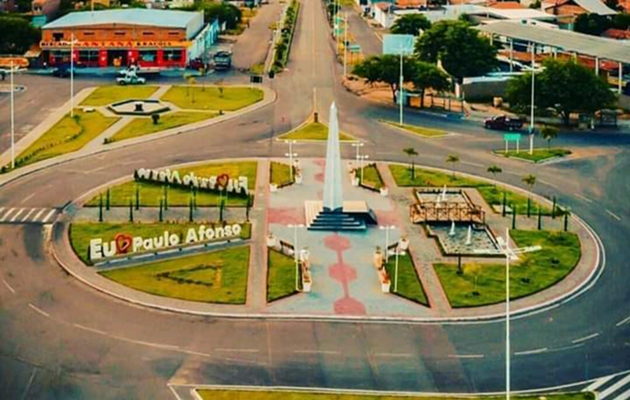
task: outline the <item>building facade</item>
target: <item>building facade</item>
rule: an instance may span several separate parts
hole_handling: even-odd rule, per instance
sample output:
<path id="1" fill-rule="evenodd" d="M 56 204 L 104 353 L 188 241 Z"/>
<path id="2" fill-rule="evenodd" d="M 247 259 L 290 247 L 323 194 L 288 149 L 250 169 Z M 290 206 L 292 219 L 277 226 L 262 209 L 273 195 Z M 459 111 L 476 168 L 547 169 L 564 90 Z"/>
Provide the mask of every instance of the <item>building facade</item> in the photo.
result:
<path id="1" fill-rule="evenodd" d="M 190 59 L 202 56 L 218 37 L 218 21 L 204 25 L 203 13 L 178 11 L 146 9 L 116 9 L 118 10 L 88 11 L 71 13 L 43 27 L 40 45 L 47 63 L 52 66 L 70 62 L 70 50 L 73 49 L 73 61 L 80 65 L 92 67 L 123 67 L 131 65 L 138 65 L 142 67 L 185 67 Z"/>

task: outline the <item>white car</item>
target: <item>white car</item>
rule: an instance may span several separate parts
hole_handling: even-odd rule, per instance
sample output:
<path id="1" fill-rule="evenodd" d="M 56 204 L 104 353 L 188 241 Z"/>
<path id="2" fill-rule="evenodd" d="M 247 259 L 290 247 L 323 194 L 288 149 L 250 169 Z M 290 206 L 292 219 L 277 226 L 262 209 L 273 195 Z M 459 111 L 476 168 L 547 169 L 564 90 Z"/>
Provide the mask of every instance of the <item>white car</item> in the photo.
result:
<path id="1" fill-rule="evenodd" d="M 146 83 L 146 79 L 142 77 L 138 77 L 134 75 L 125 75 L 127 76 L 117 78 L 116 80 L 119 85 L 139 85 L 144 84 Z"/>

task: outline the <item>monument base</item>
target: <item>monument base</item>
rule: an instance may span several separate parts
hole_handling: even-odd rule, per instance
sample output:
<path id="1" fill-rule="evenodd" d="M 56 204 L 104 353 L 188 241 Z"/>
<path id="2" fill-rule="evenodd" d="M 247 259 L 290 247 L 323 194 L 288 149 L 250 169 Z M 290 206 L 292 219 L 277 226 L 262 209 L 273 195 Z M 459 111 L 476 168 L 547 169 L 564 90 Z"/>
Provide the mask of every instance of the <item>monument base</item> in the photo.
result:
<path id="1" fill-rule="evenodd" d="M 305 207 L 306 221 L 308 230 L 333 231 L 342 231 L 346 230 L 350 231 L 365 230 L 368 225 L 372 225 L 377 223 L 375 214 L 367 205 L 365 201 L 349 201 L 343 203 L 343 209 L 338 211 L 332 211 L 324 210 L 321 201 L 305 201 Z"/>

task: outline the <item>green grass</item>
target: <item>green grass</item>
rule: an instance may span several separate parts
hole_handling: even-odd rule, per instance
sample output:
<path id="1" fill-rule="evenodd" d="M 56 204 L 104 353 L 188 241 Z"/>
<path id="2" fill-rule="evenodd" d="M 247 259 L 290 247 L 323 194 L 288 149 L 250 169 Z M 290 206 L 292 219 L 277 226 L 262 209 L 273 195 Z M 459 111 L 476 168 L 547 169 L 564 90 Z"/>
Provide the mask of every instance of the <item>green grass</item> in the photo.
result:
<path id="1" fill-rule="evenodd" d="M 320 122 L 312 122 L 279 137 L 282 140 L 320 140 L 325 141 L 328 137 L 328 127 Z M 341 141 L 352 141 L 356 139 L 340 131 L 339 136 Z"/>
<path id="2" fill-rule="evenodd" d="M 376 164 L 371 164 L 363 167 L 363 181 L 362 183 L 367 185 L 373 187 L 378 190 L 383 186 L 383 182 L 379 172 L 377 168 Z M 360 178 L 361 172 L 359 169 L 358 173 Z"/>
<path id="3" fill-rule="evenodd" d="M 267 301 L 271 302 L 291 295 L 297 293 L 296 286 L 296 269 L 294 259 L 275 250 L 269 250 L 268 266 L 267 289 Z"/>
<path id="4" fill-rule="evenodd" d="M 68 113 L 50 129 L 20 154 L 16 157 L 16 166 L 23 166 L 54 157 L 79 150 L 102 133 L 120 119 L 116 117 L 106 117 L 98 111 L 87 113 L 78 109 L 74 112 L 76 116 L 72 119 Z"/>
<path id="5" fill-rule="evenodd" d="M 504 189 L 496 187 L 490 183 L 472 178 L 469 178 L 436 171 L 432 171 L 416 168 L 415 173 L 415 179 L 411 179 L 411 172 L 408 166 L 392 164 L 390 164 L 389 168 L 398 186 L 409 187 L 443 187 L 445 184 L 448 188 L 459 187 L 465 187 L 476 188 L 480 194 L 491 207 L 494 205 L 502 205 Z M 505 190 L 506 196 L 506 203 L 508 207 L 513 204 L 518 214 L 526 214 L 527 210 L 527 196 L 509 190 Z M 536 214 L 540 204 L 532 199 L 532 203 L 531 211 L 532 215 Z M 542 211 L 543 215 L 550 215 L 551 211 L 549 208 L 542 206 Z"/>
<path id="6" fill-rule="evenodd" d="M 529 154 L 529 151 L 526 149 L 521 149 L 517 154 L 515 150 L 508 150 L 507 157 L 523 159 L 531 161 L 538 163 L 552 158 L 560 157 L 564 157 L 571 154 L 571 151 L 566 149 L 556 148 L 549 149 L 543 148 L 533 149 L 533 154 Z M 494 153 L 505 156 L 506 154 L 504 150 L 495 150 Z"/>
<path id="7" fill-rule="evenodd" d="M 277 186 L 282 186 L 290 184 L 293 182 L 290 176 L 290 171 L 291 167 L 287 164 L 282 163 L 278 162 L 270 162 L 270 182 L 279 185 Z"/>
<path id="8" fill-rule="evenodd" d="M 164 194 L 164 186 L 160 183 L 130 181 L 110 188 L 110 206 L 115 207 L 127 207 L 131 198 L 135 202 L 136 185 L 140 188 L 140 206 L 158 207 L 160 200 Z M 177 169 L 182 177 L 189 172 L 194 172 L 196 176 L 203 177 L 218 176 L 222 174 L 226 174 L 231 177 L 246 176 L 248 180 L 248 190 L 253 194 L 256 183 L 257 161 L 241 161 L 243 162 L 215 163 Z M 168 187 L 168 207 L 188 207 L 191 194 L 190 189 L 182 187 Z M 197 207 L 217 207 L 219 203 L 219 193 L 205 191 L 199 190 L 197 194 Z M 228 196 L 226 206 L 246 206 L 247 200 L 245 196 Z M 98 206 L 100 194 L 96 196 L 86 203 L 86 206 Z M 105 202 L 106 190 L 101 193 Z"/>
<path id="9" fill-rule="evenodd" d="M 185 236 L 189 228 L 198 228 L 203 223 L 186 223 L 182 224 L 164 223 L 103 223 L 79 222 L 70 224 L 70 242 L 74 251 L 81 260 L 86 264 L 90 264 L 88 257 L 89 241 L 94 238 L 100 238 L 105 242 L 113 241 L 116 234 L 123 233 L 133 236 L 141 236 L 145 238 L 158 236 L 167 230 L 172 233 Z M 249 239 L 251 236 L 251 225 L 247 223 L 242 223 L 241 239 Z"/>
<path id="10" fill-rule="evenodd" d="M 173 86 L 160 99 L 169 102 L 180 108 L 185 109 L 235 111 L 260 101 L 264 98 L 264 92 L 258 89 L 243 87 L 222 87 L 223 93 L 222 95 L 218 86 Z"/>
<path id="11" fill-rule="evenodd" d="M 264 63 L 256 63 L 250 67 L 250 73 L 254 75 L 263 75 L 264 73 L 264 67 L 265 67 Z"/>
<path id="12" fill-rule="evenodd" d="M 151 118 L 147 117 L 139 117 L 134 119 L 111 137 L 109 142 L 114 142 L 151 134 L 173 128 L 190 124 L 215 117 L 219 114 L 214 113 L 198 112 L 187 112 L 181 111 L 172 113 L 161 115 L 158 124 L 154 124 Z"/>
<path id="13" fill-rule="evenodd" d="M 100 86 L 89 95 L 80 105 L 83 106 L 102 106 L 121 101 L 131 99 L 147 99 L 159 88 L 156 86 L 134 85 L 130 86 L 109 85 L 105 86 Z"/>
<path id="14" fill-rule="evenodd" d="M 392 121 L 382 120 L 378 120 L 381 122 L 394 127 L 422 136 L 427 137 L 439 137 L 444 136 L 448 133 L 442 130 L 429 128 L 418 126 L 406 124 L 401 125 L 398 123 Z"/>
<path id="15" fill-rule="evenodd" d="M 394 293 L 395 279 L 395 262 L 396 256 L 389 255 L 389 262 L 384 265 L 389 275 L 391 283 L 391 292 L 409 300 L 428 306 L 428 302 L 420 280 L 410 255 L 408 252 L 403 256 L 399 256 L 398 277 L 398 291 Z"/>
<path id="16" fill-rule="evenodd" d="M 542 250 L 522 255 L 520 262 L 511 264 L 510 271 L 510 281 L 511 299 L 518 299 L 536 293 L 553 285 L 567 276 L 577 264 L 581 255 L 580 242 L 576 234 L 567 232 L 527 231 L 513 230 L 510 235 L 519 247 L 538 245 L 542 246 Z M 494 264 L 482 264 L 477 280 L 477 291 L 480 295 L 474 295 L 474 274 L 466 272 L 466 263 L 463 267 L 464 275 L 457 275 L 457 264 L 433 264 L 452 308 L 481 306 L 505 302 L 505 262 Z"/>
<path id="17" fill-rule="evenodd" d="M 464 397 L 442 396 L 390 396 L 370 395 L 348 394 L 324 394 L 307 392 L 269 391 L 222 390 L 204 389 L 196 390 L 203 400 L 500 400 L 505 398 L 505 396 L 472 396 Z M 580 392 L 576 393 L 556 394 L 546 394 L 544 395 L 547 400 L 594 400 L 596 396 L 591 392 Z M 517 395 L 513 396 L 514 399 L 523 400 L 540 400 L 541 394 L 525 396 Z"/>
<path id="18" fill-rule="evenodd" d="M 105 277 L 130 288 L 155 295 L 191 301 L 227 304 L 245 304 L 246 298 L 250 251 L 249 245 L 169 260 L 150 263 L 139 266 L 101 272 Z"/>

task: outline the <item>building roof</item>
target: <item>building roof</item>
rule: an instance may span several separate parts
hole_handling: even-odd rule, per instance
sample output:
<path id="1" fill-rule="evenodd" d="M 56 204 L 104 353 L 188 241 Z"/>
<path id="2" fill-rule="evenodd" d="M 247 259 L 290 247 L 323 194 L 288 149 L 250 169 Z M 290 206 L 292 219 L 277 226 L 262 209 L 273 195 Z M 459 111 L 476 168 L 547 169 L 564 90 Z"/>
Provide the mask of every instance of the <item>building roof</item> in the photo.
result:
<path id="1" fill-rule="evenodd" d="M 522 9 L 526 8 L 523 5 L 516 1 L 499 1 L 501 2 L 496 2 L 489 5 L 489 7 L 497 9 Z"/>
<path id="2" fill-rule="evenodd" d="M 598 0 L 574 0 L 575 3 L 586 10 L 590 13 L 593 13 L 601 15 L 614 15 L 618 13 L 607 6 L 602 1 Z"/>
<path id="3" fill-rule="evenodd" d="M 506 19 L 511 20 L 525 20 L 529 19 L 544 20 L 554 20 L 557 18 L 555 16 L 535 9 L 526 8 L 522 9 L 518 9 L 488 8 L 484 7 L 479 11 L 474 13 L 481 15 L 486 14 L 492 15 L 498 18 Z"/>
<path id="4" fill-rule="evenodd" d="M 602 36 L 608 38 L 619 40 L 630 40 L 630 30 L 624 30 L 611 28 L 603 32 Z"/>
<path id="5" fill-rule="evenodd" d="M 625 43 L 610 39 L 593 36 L 560 29 L 552 29 L 541 26 L 532 25 L 509 21 L 498 21 L 475 27 L 475 28 L 483 32 L 515 39 L 522 41 L 535 43 L 555 47 L 559 50 L 576 53 L 613 61 L 621 62 L 625 64 L 630 64 L 630 44 Z"/>
<path id="6" fill-rule="evenodd" d="M 43 29 L 50 29 L 69 28 L 82 26 L 118 24 L 133 25 L 156 26 L 170 28 L 180 28 L 185 29 L 192 20 L 197 17 L 198 13 L 194 12 L 166 10 L 144 9 L 116 9 L 114 10 L 108 10 L 76 12 L 70 13 L 44 26 Z"/>

